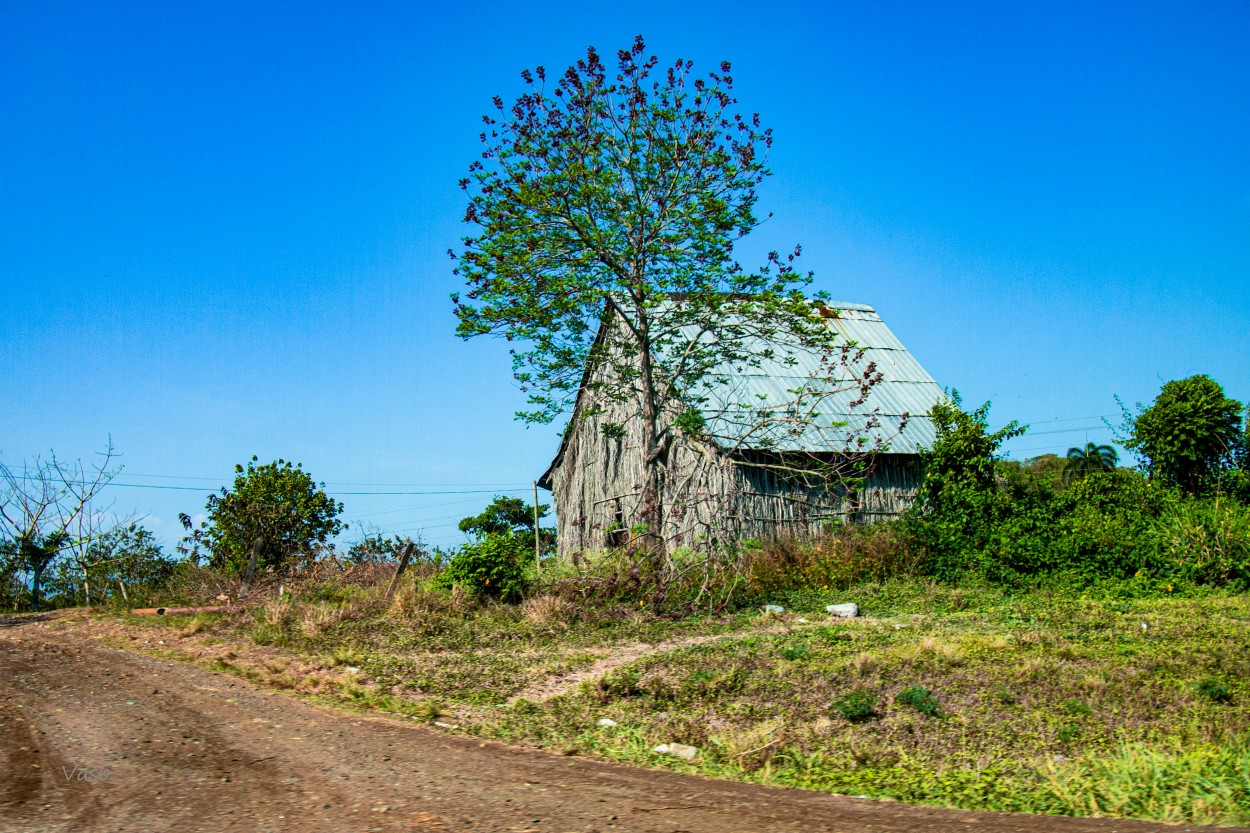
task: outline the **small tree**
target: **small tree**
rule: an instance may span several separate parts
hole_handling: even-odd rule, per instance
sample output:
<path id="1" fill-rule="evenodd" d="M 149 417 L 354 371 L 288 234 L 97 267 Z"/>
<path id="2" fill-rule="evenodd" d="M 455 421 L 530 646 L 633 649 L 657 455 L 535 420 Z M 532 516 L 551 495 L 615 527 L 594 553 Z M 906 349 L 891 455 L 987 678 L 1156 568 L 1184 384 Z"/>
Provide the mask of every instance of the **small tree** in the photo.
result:
<path id="1" fill-rule="evenodd" d="M 923 477 L 922 496 L 932 500 L 946 490 L 957 487 L 992 488 L 995 482 L 995 465 L 1002 443 L 1025 433 L 1026 428 L 1015 421 L 990 434 L 988 427 L 988 413 L 991 406 L 988 402 L 970 412 L 962 411 L 962 399 L 957 391 L 952 391 L 949 400 L 935 404 L 930 412 L 936 432 L 935 443 L 923 455 Z"/>
<path id="2" fill-rule="evenodd" d="M 317 544 L 323 544 L 347 527 L 337 519 L 344 506 L 330 498 L 300 465 L 282 459 L 258 466 L 256 456 L 245 467 L 237 465 L 233 488 L 209 496 L 206 505 L 208 516 L 198 529 L 193 529 L 191 519 L 185 513 L 179 516 L 189 533 L 180 547 L 180 551 L 198 553 L 200 546 L 208 550 L 210 567 L 240 573 L 246 566 L 256 540 L 262 541 L 263 566 L 284 572 L 298 559 L 311 557 Z"/>
<path id="3" fill-rule="evenodd" d="M 1244 410 L 1241 403 L 1226 396 L 1222 387 L 1206 375 L 1201 374 L 1184 379 L 1167 382 L 1150 407 L 1139 406 L 1135 418 L 1124 408 L 1125 425 L 1123 445 L 1141 455 L 1143 471 L 1193 496 L 1212 488 L 1226 471 L 1236 468 L 1245 450 L 1246 434 L 1242 419 Z"/>
<path id="4" fill-rule="evenodd" d="M 104 532 L 107 515 L 94 504 L 100 493 L 122 468 L 114 463 L 118 454 L 110 441 L 95 464 L 85 464 L 80 460 L 65 462 L 52 454 L 49 460 L 37 458 L 14 469 L 0 462 L 0 542 L 3 546 L 10 582 L 16 577 L 29 576 L 29 606 L 37 611 L 41 605 L 44 576 L 59 557 L 68 552 L 84 550 L 96 536 Z"/>
<path id="5" fill-rule="evenodd" d="M 515 536 L 530 554 L 534 549 L 534 506 L 519 498 L 503 496 L 497 496 L 480 514 L 462 519 L 459 523 L 459 530 L 479 540 L 489 535 L 503 534 Z M 554 531 L 545 528 L 542 532 L 542 543 L 549 548 L 554 542 Z M 540 520 L 549 514 L 549 505 L 539 503 L 538 514 Z"/>
<path id="6" fill-rule="evenodd" d="M 494 114 L 484 117 L 483 152 L 460 184 L 470 197 L 464 220 L 476 229 L 451 256 L 469 289 L 453 298 L 460 336 L 501 335 L 513 344 L 513 372 L 533 408 L 516 416 L 543 424 L 566 412 L 581 386 L 636 409 L 643 461 L 637 514 L 626 525 L 649 530 L 641 538 L 662 551 L 662 486 L 670 449 L 675 441 L 697 442 L 703 429 L 698 409 L 728 378 L 785 358 L 784 346 L 820 351 L 830 358 L 821 379 L 797 383 L 784 402 L 734 402 L 749 409 L 755 439 L 766 443 L 769 431 L 802 431 L 798 423 L 832 430 L 820 407 L 821 396 L 873 386 L 875 368 L 858 369 L 852 345 L 840 344 L 802 291 L 812 279 L 794 269 L 799 247 L 786 257 L 773 251 L 762 268 L 748 271 L 734 259 L 734 244 L 758 226 L 756 188 L 769 173 L 764 160 L 773 138 L 758 117 L 738 110 L 728 61 L 702 79 L 693 75 L 693 62 L 680 60 L 662 69 L 638 36 L 631 48 L 617 52 L 617 68 L 610 71 L 594 48 L 551 83 L 543 67 L 520 73 L 528 89 L 509 107 L 496 95 Z"/>
<path id="7" fill-rule="evenodd" d="M 72 556 L 61 563 L 56 580 L 61 593 L 76 604 L 92 604 L 120 597 L 126 604 L 135 604 L 149 599 L 162 590 L 174 573 L 175 562 L 168 558 L 153 534 L 137 522 L 116 526 L 92 539 L 88 545 L 72 552 Z"/>
<path id="8" fill-rule="evenodd" d="M 1083 449 L 1074 447 L 1068 450 L 1064 470 L 1064 477 L 1067 482 L 1093 473 L 1110 471 L 1114 470 L 1118 462 L 1118 454 L 1111 445 L 1088 442 Z"/>

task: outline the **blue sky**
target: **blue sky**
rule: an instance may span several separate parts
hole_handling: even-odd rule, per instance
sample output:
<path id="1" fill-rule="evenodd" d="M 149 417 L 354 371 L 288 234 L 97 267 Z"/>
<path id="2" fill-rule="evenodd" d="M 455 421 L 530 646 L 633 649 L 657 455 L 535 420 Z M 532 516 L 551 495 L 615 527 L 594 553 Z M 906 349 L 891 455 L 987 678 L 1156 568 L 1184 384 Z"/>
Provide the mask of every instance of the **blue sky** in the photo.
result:
<path id="1" fill-rule="evenodd" d="M 801 243 L 818 285 L 836 298 L 872 304 L 936 379 L 973 405 L 993 400 L 992 419 L 1034 424 L 1010 449 L 1023 457 L 1110 437 L 1099 417 L 1118 413 L 1114 398 L 1150 401 L 1164 381 L 1205 371 L 1239 399 L 1250 399 L 1250 5 L 1243 2 L 1016 4 L 713 3 L 394 5 L 185 4 L 66 4 L 5 0 L 0 9 L 0 328 L 7 386 L 0 404 L 0 458 L 11 464 L 40 453 L 89 458 L 111 436 L 127 467 L 111 494 L 117 512 L 137 512 L 167 542 L 178 538 L 177 513 L 202 511 L 205 495 L 250 456 L 299 460 L 345 502 L 349 520 L 456 544 L 455 520 L 480 508 L 494 491 L 527 489 L 556 451 L 559 426 L 526 428 L 511 416 L 523 404 L 498 341 L 457 341 L 448 295 L 458 288 L 445 251 L 462 235 L 460 178 L 477 151 L 478 123 L 493 94 L 516 95 L 522 67 L 564 68 L 593 44 L 609 54 L 642 33 L 664 62 L 685 56 L 707 70 L 730 59 L 741 102 L 777 134 L 761 208 L 776 214 L 752 243 L 762 251 Z"/>

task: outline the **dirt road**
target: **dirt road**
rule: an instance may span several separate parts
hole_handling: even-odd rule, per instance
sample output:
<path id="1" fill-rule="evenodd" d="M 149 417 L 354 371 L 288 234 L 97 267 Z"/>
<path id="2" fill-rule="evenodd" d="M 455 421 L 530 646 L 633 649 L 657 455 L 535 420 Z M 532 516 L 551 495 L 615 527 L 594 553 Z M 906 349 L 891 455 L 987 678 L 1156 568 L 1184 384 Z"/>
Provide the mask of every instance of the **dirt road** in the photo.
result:
<path id="1" fill-rule="evenodd" d="M 1154 831 L 1182 829 L 1142 823 L 966 813 L 709 780 L 665 772 L 635 769 L 450 736 L 397 720 L 364 718 L 253 688 L 229 676 L 104 646 L 72 628 L 29 619 L 0 620 L 0 831 L 556 831 L 655 831 L 697 833 L 781 831 L 841 831 L 845 833 L 933 831 Z"/>

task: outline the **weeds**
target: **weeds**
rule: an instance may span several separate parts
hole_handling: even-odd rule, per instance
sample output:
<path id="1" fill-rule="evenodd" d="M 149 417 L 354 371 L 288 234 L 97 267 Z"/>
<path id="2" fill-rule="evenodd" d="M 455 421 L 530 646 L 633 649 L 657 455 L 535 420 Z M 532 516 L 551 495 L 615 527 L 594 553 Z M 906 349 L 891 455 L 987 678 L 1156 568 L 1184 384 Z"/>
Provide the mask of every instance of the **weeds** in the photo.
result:
<path id="1" fill-rule="evenodd" d="M 545 591 L 518 605 L 474 601 L 462 592 L 435 590 L 424 580 L 407 581 L 388 605 L 375 584 L 353 585 L 331 578 L 332 590 L 290 585 L 282 603 L 257 597 L 245 616 L 202 616 L 194 634 L 188 618 L 131 622 L 177 634 L 173 642 L 213 644 L 210 656 L 221 670 L 359 708 L 383 709 L 430 722 L 444 718 L 469 734 L 650 766 L 674 766 L 723 777 L 964 808 L 1246 823 L 1250 818 L 1250 788 L 1243 789 L 1250 711 L 1242 706 L 1250 686 L 1250 598 L 1221 591 L 1194 590 L 1160 596 L 1044 586 L 1027 593 L 973 583 L 957 589 L 914 581 L 864 584 L 787 600 L 788 615 L 767 620 L 752 611 L 731 615 L 665 618 L 644 607 Z M 605 661 L 610 666 L 555 695 L 513 699 L 533 684 L 582 673 Z M 649 753 L 656 743 L 685 742 L 704 750 L 694 764 L 674 763 Z M 832 623 L 822 615 L 825 603 L 854 600 L 866 616 Z M 719 634 L 726 638 L 683 647 L 662 647 L 683 639 Z"/>
<path id="2" fill-rule="evenodd" d="M 895 697 L 895 702 L 905 705 L 920 713 L 929 717 L 938 718 L 943 717 L 940 704 L 925 687 L 918 685 L 911 685 L 899 692 Z"/>
<path id="3" fill-rule="evenodd" d="M 881 717 L 877 709 L 878 699 L 876 694 L 866 691 L 856 691 L 836 697 L 831 704 L 832 710 L 851 723 L 860 723 Z"/>
<path id="4" fill-rule="evenodd" d="M 1208 677 L 1194 684 L 1194 689 L 1198 695 L 1216 703 L 1228 705 L 1232 703 L 1232 691 L 1228 685 L 1220 681 Z"/>

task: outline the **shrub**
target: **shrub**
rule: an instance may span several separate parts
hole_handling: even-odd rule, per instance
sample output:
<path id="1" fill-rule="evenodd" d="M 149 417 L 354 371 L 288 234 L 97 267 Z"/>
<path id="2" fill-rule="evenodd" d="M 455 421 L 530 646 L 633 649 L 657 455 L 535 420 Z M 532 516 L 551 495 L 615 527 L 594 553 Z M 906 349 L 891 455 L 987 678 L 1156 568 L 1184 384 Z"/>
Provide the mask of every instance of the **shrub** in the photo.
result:
<path id="1" fill-rule="evenodd" d="M 815 540 L 784 538 L 771 540 L 745 550 L 742 556 L 748 578 L 747 587 L 752 594 L 761 595 L 789 590 L 819 590 L 848 587 L 863 582 L 881 583 L 889 579 L 916 574 L 921 557 L 921 547 L 901 523 L 888 522 L 862 526 L 831 526 Z"/>
<path id="2" fill-rule="evenodd" d="M 210 494 L 206 503 L 207 519 L 196 529 L 186 512 L 179 517 L 188 534 L 179 549 L 198 558 L 200 548 L 208 549 L 210 566 L 232 574 L 240 573 L 247 567 L 254 544 L 260 540 L 263 561 L 257 567 L 269 567 L 278 572 L 288 571 L 297 560 L 311 560 L 318 548 L 346 527 L 338 518 L 343 509 L 342 504 L 330 498 L 301 465 L 280 459 L 262 466 L 255 455 L 246 467 L 235 465 L 236 475 L 231 489 L 222 488 L 219 494 Z"/>
<path id="3" fill-rule="evenodd" d="M 1194 499 L 1183 501 L 1158 522 L 1158 531 L 1161 557 L 1160 572 L 1167 577 L 1202 584 L 1222 585 L 1227 583 L 1250 584 L 1250 508 L 1230 500 L 1212 499 Z"/>
<path id="4" fill-rule="evenodd" d="M 895 698 L 895 702 L 908 706 L 920 713 L 930 717 L 942 717 L 940 704 L 925 687 L 918 685 L 912 685 L 899 692 Z"/>
<path id="5" fill-rule="evenodd" d="M 833 711 L 852 723 L 863 722 L 880 717 L 877 707 L 878 701 L 877 695 L 867 691 L 855 691 L 835 698 L 831 705 Z"/>
<path id="6" fill-rule="evenodd" d="M 1220 681 L 1208 677 L 1194 684 L 1194 689 L 1197 694 L 1216 703 L 1225 704 L 1232 704 L 1232 692 L 1228 685 Z"/>
<path id="7" fill-rule="evenodd" d="M 809 649 L 807 645 L 798 643 L 782 646 L 778 654 L 785 660 L 794 662 L 806 660 L 809 656 Z"/>
<path id="8" fill-rule="evenodd" d="M 478 599 L 488 598 L 511 602 L 519 601 L 528 587 L 528 581 L 522 560 L 528 552 L 523 539 L 510 533 L 490 533 L 478 541 L 467 544 L 454 554 L 437 579 L 439 584 L 445 587 L 460 586 L 471 596 Z"/>
<path id="9" fill-rule="evenodd" d="M 1244 408 L 1241 403 L 1226 396 L 1222 387 L 1206 375 L 1196 375 L 1185 379 L 1166 382 L 1152 406 L 1140 409 L 1136 417 L 1124 411 L 1129 430 L 1125 445 L 1142 455 L 1144 468 L 1152 475 L 1193 495 L 1206 493 L 1219 482 L 1223 473 L 1238 466 L 1245 451 L 1246 434 L 1243 425 Z"/>

